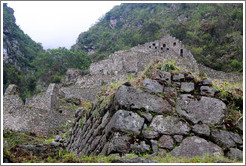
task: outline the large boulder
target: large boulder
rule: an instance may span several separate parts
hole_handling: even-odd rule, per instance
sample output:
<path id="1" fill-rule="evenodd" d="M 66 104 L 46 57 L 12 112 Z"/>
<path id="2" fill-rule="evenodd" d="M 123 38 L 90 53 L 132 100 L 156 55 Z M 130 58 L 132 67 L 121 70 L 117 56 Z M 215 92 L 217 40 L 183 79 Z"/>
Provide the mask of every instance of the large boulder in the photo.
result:
<path id="1" fill-rule="evenodd" d="M 180 146 L 175 147 L 170 153 L 172 156 L 177 157 L 186 157 L 190 158 L 195 157 L 201 157 L 206 154 L 210 155 L 211 156 L 216 156 L 223 155 L 223 150 L 218 146 L 210 142 L 209 142 L 202 138 L 200 138 L 196 136 L 191 136 L 193 137 L 188 137 L 184 139 L 180 145 Z"/>
<path id="2" fill-rule="evenodd" d="M 163 86 L 159 84 L 156 80 L 149 79 L 145 79 L 143 82 L 143 86 L 149 90 L 150 92 L 159 93 L 163 92 Z"/>
<path id="3" fill-rule="evenodd" d="M 204 124 L 197 124 L 192 127 L 192 131 L 197 134 L 203 136 L 210 136 L 210 129 L 208 125 Z"/>
<path id="4" fill-rule="evenodd" d="M 160 97 L 153 95 L 152 95 L 137 88 L 130 86 L 128 86 L 122 85 L 118 90 L 115 95 L 114 102 L 115 100 L 115 105 L 117 105 L 122 108 L 126 108 L 128 110 L 138 110 L 143 109 L 147 111 L 150 111 L 158 113 L 167 113 L 172 111 L 172 106 L 165 100 L 164 100 Z"/>
<path id="5" fill-rule="evenodd" d="M 141 117 L 137 114 L 130 111 L 118 110 L 113 116 L 110 121 L 106 127 L 106 131 L 107 133 L 112 131 L 116 131 L 131 132 L 134 134 L 140 134 L 142 127 L 144 123 L 144 118 Z"/>
<path id="6" fill-rule="evenodd" d="M 159 143 L 159 147 L 163 148 L 172 149 L 173 149 L 173 146 L 174 142 L 172 137 L 168 135 L 162 135 L 158 141 Z"/>
<path id="7" fill-rule="evenodd" d="M 133 145 L 132 143 L 130 146 L 131 150 L 135 152 L 136 153 L 147 153 L 150 149 L 150 145 L 146 144 L 146 142 L 144 141 L 142 141 L 139 143 L 138 144 L 139 140 L 136 140 Z"/>
<path id="8" fill-rule="evenodd" d="M 243 142 L 241 138 L 238 134 L 230 132 L 223 130 L 215 129 L 211 131 L 211 137 L 218 145 L 223 146 L 228 148 L 232 147 L 236 147 L 238 143 L 239 144 L 243 144 Z"/>
<path id="9" fill-rule="evenodd" d="M 243 152 L 241 150 L 234 148 L 230 148 L 229 151 L 226 156 L 230 157 L 228 158 L 235 160 L 233 159 L 238 160 L 243 160 Z"/>
<path id="10" fill-rule="evenodd" d="M 154 129 L 153 130 L 158 132 L 162 134 L 171 135 L 188 135 L 191 129 L 186 121 L 180 120 L 179 118 L 171 116 L 164 117 L 163 115 L 158 115 L 154 117 L 150 125 L 150 128 Z"/>
<path id="11" fill-rule="evenodd" d="M 212 87 L 206 86 L 201 86 L 200 89 L 200 94 L 206 96 L 212 96 L 210 97 L 214 96 L 215 92 L 215 91 Z"/>
<path id="12" fill-rule="evenodd" d="M 194 123 L 195 124 L 199 122 L 201 122 L 207 124 L 216 124 L 222 121 L 222 120 L 225 115 L 226 108 L 227 108 L 225 103 L 220 100 L 214 98 L 206 97 L 202 96 L 200 100 L 199 101 L 196 97 L 189 94 L 183 94 L 178 98 L 176 108 L 177 112 L 183 116 L 188 120 Z"/>
<path id="13" fill-rule="evenodd" d="M 108 148 L 107 154 L 114 153 L 126 153 L 130 152 L 130 144 L 131 136 L 127 135 L 123 135 L 117 132 L 116 131 L 113 135 L 113 136 L 109 143 Z"/>
<path id="14" fill-rule="evenodd" d="M 153 79 L 157 80 L 160 84 L 164 85 L 168 85 L 171 84 L 171 73 L 163 71 L 156 71 L 152 77 L 153 77 Z"/>
<path id="15" fill-rule="evenodd" d="M 182 82 L 181 85 L 181 90 L 188 93 L 194 90 L 195 86 L 194 88 L 194 83 L 192 82 Z"/>

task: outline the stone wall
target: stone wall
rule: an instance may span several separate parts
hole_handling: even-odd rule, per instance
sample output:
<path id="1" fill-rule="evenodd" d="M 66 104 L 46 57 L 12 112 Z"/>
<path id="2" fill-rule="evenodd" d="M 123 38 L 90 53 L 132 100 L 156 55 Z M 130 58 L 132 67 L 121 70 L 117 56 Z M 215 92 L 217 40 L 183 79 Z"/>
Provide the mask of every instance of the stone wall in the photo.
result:
<path id="1" fill-rule="evenodd" d="M 166 59 L 172 62 L 176 61 L 175 62 L 175 66 L 176 65 L 185 71 L 189 71 L 198 72 L 197 64 L 191 53 L 183 46 L 181 42 L 174 38 L 168 35 L 163 38 L 163 39 L 137 46 L 132 48 L 128 50 L 124 50 L 118 51 L 110 55 L 108 59 L 100 61 L 96 63 L 91 63 L 89 70 L 86 74 L 76 74 L 79 72 L 72 69 L 67 71 L 67 76 L 65 80 L 64 85 L 69 85 L 62 88 L 62 91 L 65 93 L 66 97 L 74 97 L 82 99 L 94 100 L 96 96 L 102 86 L 118 81 L 125 79 L 130 75 L 134 77 L 135 76 L 139 76 L 151 62 L 155 59 Z M 169 48 L 169 50 L 160 48 L 163 43 L 167 43 L 165 48 Z M 181 49 L 183 49 L 183 56 L 180 56 L 179 51 Z M 173 46 L 173 42 L 177 42 L 175 46 Z M 156 48 L 151 46 L 155 43 Z"/>
<path id="2" fill-rule="evenodd" d="M 105 99 L 99 99 L 94 102 L 93 108 L 89 111 L 83 110 L 76 112 L 75 119 L 67 146 L 68 150 L 80 156 L 89 155 L 107 155 L 116 154 L 123 155 L 133 152 L 136 154 L 143 154 L 164 155 L 168 153 L 176 157 L 188 157 L 201 156 L 207 154 L 213 156 L 223 155 L 228 156 L 236 150 L 242 159 L 243 141 L 242 126 L 234 128 L 239 132 L 236 133 L 226 127 L 225 120 L 228 111 L 226 103 L 219 98 L 216 91 L 212 87 L 212 83 L 210 79 L 198 81 L 194 81 L 194 77 L 190 74 L 184 73 L 170 73 L 162 71 L 157 71 L 151 76 L 155 79 L 145 79 L 143 82 L 143 88 L 138 88 L 128 84 L 121 85 L 115 94 Z"/>
<path id="3" fill-rule="evenodd" d="M 212 79 L 218 80 L 227 81 L 234 83 L 239 82 L 239 83 L 243 83 L 243 76 L 242 74 L 226 73 L 222 71 L 217 71 L 208 67 L 205 66 L 201 64 L 198 64 L 198 65 L 200 72 L 201 73 L 205 73 Z"/>
<path id="4" fill-rule="evenodd" d="M 4 95 L 3 102 L 3 128 L 6 129 L 15 131 L 24 132 L 29 131 L 36 134 L 46 134 L 53 131 L 53 129 L 66 124 L 68 120 L 72 120 L 74 114 L 73 110 L 70 110 L 70 115 L 68 116 L 63 112 L 58 112 L 59 104 L 59 90 L 57 84 L 50 84 L 46 92 L 36 95 L 28 99 L 25 105 L 19 96 L 18 86 L 14 85 L 9 85 Z"/>
<path id="5" fill-rule="evenodd" d="M 56 110 L 58 108 L 59 104 L 59 89 L 58 85 L 53 83 L 54 84 L 50 84 L 46 91 L 38 94 L 26 99 L 26 106 L 37 108 L 48 110 Z"/>

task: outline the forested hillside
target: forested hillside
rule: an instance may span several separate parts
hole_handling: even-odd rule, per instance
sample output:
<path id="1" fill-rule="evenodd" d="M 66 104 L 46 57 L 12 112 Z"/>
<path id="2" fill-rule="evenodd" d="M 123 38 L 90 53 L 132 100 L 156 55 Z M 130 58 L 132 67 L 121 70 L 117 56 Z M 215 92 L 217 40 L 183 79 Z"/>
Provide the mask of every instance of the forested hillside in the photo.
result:
<path id="1" fill-rule="evenodd" d="M 43 51 L 41 44 L 35 42 L 17 26 L 15 22 L 14 11 L 13 9 L 4 4 L 3 9 L 3 60 L 4 58 L 3 65 L 3 78 L 4 90 L 10 84 L 15 84 L 19 86 L 22 94 L 26 93 L 35 89 L 35 80 L 32 75 L 33 66 L 31 66 L 31 63 L 37 55 L 39 53 Z"/>
<path id="2" fill-rule="evenodd" d="M 84 50 L 91 54 L 95 61 L 106 58 L 109 54 L 118 50 L 127 49 L 133 46 L 161 38 L 166 34 L 170 34 L 183 42 L 191 51 L 198 62 L 217 70 L 221 70 L 229 72 L 242 72 L 243 68 L 243 4 L 167 4 L 162 3 L 156 4 L 143 4 L 126 3 L 115 7 L 99 20 L 98 23 L 93 26 L 86 32 L 82 32 L 79 36 L 76 44 L 72 46 L 72 50 Z"/>
<path id="3" fill-rule="evenodd" d="M 64 76 L 68 68 L 78 68 L 83 70 L 88 68 L 91 62 L 91 60 L 84 51 L 71 51 L 64 48 L 53 49 L 43 50 L 42 45 L 32 40 L 28 35 L 24 33 L 18 25 L 16 25 L 13 9 L 4 4 L 3 9 L 3 49 L 4 59 L 3 63 L 4 65 L 3 76 L 4 90 L 7 88 L 9 84 L 16 84 L 20 89 L 20 93 L 23 100 L 25 100 L 25 98 L 30 96 L 41 91 L 40 86 L 44 88 L 52 82 L 60 82 L 62 76 Z"/>

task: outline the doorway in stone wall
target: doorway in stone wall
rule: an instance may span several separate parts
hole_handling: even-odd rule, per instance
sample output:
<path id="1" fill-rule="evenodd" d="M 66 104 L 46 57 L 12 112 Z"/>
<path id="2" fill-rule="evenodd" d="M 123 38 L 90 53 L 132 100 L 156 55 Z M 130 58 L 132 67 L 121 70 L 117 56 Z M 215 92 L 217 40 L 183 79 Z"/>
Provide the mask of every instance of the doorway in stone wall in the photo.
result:
<path id="1" fill-rule="evenodd" d="M 183 56 L 183 49 L 180 49 L 180 56 L 184 57 Z"/>

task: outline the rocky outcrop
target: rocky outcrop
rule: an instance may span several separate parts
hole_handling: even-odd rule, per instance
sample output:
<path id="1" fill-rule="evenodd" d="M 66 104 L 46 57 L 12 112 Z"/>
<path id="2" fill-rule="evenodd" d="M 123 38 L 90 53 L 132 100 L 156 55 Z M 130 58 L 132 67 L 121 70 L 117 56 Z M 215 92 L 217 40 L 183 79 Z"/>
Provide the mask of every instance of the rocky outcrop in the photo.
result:
<path id="1" fill-rule="evenodd" d="M 115 93 L 105 98 L 97 98 L 91 110 L 81 112 L 76 115 L 75 120 L 67 146 L 68 151 L 77 154 L 78 156 L 91 155 L 108 155 L 115 154 L 126 155 L 129 153 L 141 154 L 164 155 L 168 152 L 175 157 L 191 157 L 207 155 L 214 156 L 226 155 L 230 156 L 235 151 L 238 155 L 243 142 L 240 136 L 223 128 L 222 124 L 227 112 L 227 107 L 225 103 L 218 98 L 205 96 L 201 92 L 201 87 L 206 86 L 210 86 L 208 81 L 195 81 L 193 75 L 185 73 L 176 74 L 167 72 L 163 75 L 170 75 L 170 79 L 161 79 L 156 76 L 156 72 L 152 72 L 151 79 L 147 79 L 143 80 L 143 86 L 135 87 L 128 82 L 121 85 Z M 184 90 L 180 90 L 181 87 L 175 86 L 175 83 L 192 85 L 192 91 Z M 116 162 L 131 162 L 123 158 Z M 233 150 L 229 153 L 226 147 L 238 149 Z M 158 88 L 160 84 L 163 88 Z M 158 94 L 156 88 L 160 91 Z"/>

